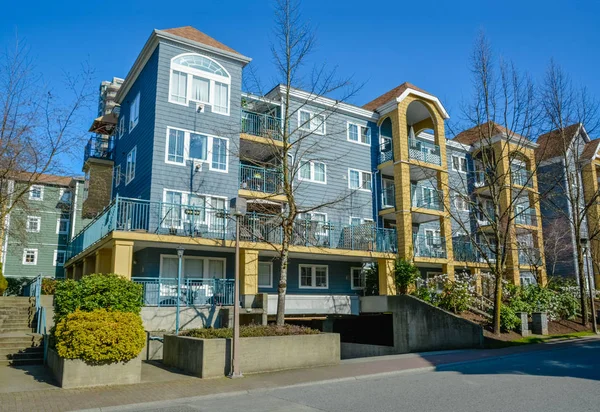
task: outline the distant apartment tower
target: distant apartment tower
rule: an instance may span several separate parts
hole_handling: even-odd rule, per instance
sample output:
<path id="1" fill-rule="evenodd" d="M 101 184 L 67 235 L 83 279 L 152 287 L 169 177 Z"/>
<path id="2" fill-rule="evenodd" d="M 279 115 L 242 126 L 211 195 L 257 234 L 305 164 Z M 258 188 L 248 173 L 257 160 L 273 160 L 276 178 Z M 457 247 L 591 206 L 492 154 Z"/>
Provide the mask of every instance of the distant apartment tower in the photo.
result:
<path id="1" fill-rule="evenodd" d="M 115 99 L 118 91 L 122 84 L 124 80 L 123 78 L 113 77 L 112 81 L 102 81 L 99 90 L 98 115 L 101 116 L 111 113 L 116 104 L 116 100 Z"/>

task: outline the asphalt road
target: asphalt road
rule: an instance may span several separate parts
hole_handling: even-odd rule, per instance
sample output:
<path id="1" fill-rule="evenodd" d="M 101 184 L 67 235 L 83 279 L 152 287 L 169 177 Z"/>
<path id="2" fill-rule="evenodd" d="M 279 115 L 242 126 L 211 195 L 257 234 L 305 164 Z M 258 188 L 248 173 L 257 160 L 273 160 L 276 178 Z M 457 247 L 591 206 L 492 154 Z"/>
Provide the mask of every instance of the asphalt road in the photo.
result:
<path id="1" fill-rule="evenodd" d="M 293 412 L 318 411 L 353 412 L 376 411 L 478 412 L 491 411 L 563 412 L 600 411 L 600 341 L 579 342 L 556 350 L 529 353 L 510 357 L 452 366 L 439 367 L 437 371 L 409 372 L 392 376 L 284 388 L 248 394 L 217 397 L 190 401 L 183 400 L 126 410 L 163 412 L 234 411 L 252 412 L 279 411 Z"/>

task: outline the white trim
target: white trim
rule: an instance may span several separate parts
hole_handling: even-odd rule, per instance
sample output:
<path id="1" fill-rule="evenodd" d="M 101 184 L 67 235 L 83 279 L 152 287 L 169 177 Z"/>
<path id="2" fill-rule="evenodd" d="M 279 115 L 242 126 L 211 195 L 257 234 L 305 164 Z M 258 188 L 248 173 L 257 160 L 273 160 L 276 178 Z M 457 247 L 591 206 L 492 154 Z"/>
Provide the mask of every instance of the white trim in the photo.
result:
<path id="1" fill-rule="evenodd" d="M 326 135 L 326 116 L 322 113 L 316 113 L 312 111 L 303 108 L 298 110 L 298 130 L 308 132 L 317 135 Z M 309 114 L 309 121 L 308 127 L 302 125 L 301 118 L 301 113 L 303 112 Z M 317 129 L 312 127 L 313 120 L 316 116 L 322 117 L 323 120 Z M 322 132 L 318 130 L 322 126 Z"/>
<path id="2" fill-rule="evenodd" d="M 114 176 L 115 182 L 115 188 L 119 186 L 121 182 L 121 166 L 120 164 L 115 166 L 115 178 Z"/>
<path id="3" fill-rule="evenodd" d="M 33 233 L 39 233 L 41 230 L 41 217 L 37 216 L 27 216 L 26 225 L 26 232 Z M 34 220 L 37 221 L 37 230 L 32 230 L 30 227 L 30 220 Z"/>
<path id="4" fill-rule="evenodd" d="M 299 289 L 329 289 L 329 278 L 328 265 L 316 264 L 299 264 L 298 275 L 298 281 Z M 316 285 L 316 268 L 318 267 L 326 269 L 326 286 L 302 286 L 302 279 L 301 274 L 302 268 L 306 268 L 311 268 L 311 285 Z"/>
<path id="5" fill-rule="evenodd" d="M 38 257 L 38 249 L 36 248 L 24 248 L 23 251 L 22 265 L 32 266 L 37 265 Z M 26 257 L 28 252 L 34 252 L 34 262 L 26 262 Z"/>
<path id="6" fill-rule="evenodd" d="M 203 273 L 201 279 L 227 279 L 226 264 L 226 258 L 206 256 L 188 255 L 184 255 L 182 258 L 182 279 L 189 278 L 194 279 L 199 277 L 185 277 L 185 262 L 187 259 L 196 260 L 203 260 Z M 222 277 L 208 277 L 209 269 L 209 261 L 215 261 L 219 261 L 223 262 L 223 268 Z M 164 258 L 174 259 L 178 259 L 178 255 L 166 254 L 160 254 L 159 274 L 159 278 L 163 278 L 164 268 Z M 177 279 L 177 274 L 174 278 Z"/>
<path id="7" fill-rule="evenodd" d="M 373 176 L 372 172 L 360 170 L 358 169 L 349 168 L 348 171 L 348 187 L 352 190 L 358 190 L 368 192 L 372 192 L 373 184 Z M 351 183 L 351 179 L 350 176 L 351 172 L 358 172 L 359 174 L 359 182 L 360 186 L 358 187 L 352 187 Z M 369 174 L 370 176 L 370 183 L 371 187 L 372 188 L 368 189 L 363 188 L 363 175 L 365 174 Z"/>
<path id="8" fill-rule="evenodd" d="M 53 261 L 53 266 L 57 266 L 60 267 L 64 266 L 64 262 L 66 261 L 66 250 L 54 250 Z M 57 263 L 57 259 L 59 251 L 63 256 L 63 262 L 59 264 Z"/>
<path id="9" fill-rule="evenodd" d="M 129 122 L 129 132 L 130 134 L 135 127 L 136 127 L 139 122 L 140 110 L 140 105 L 141 95 L 139 91 L 131 103 L 129 109 L 130 109 Z M 137 115 L 137 119 L 136 117 L 135 115 Z"/>
<path id="10" fill-rule="evenodd" d="M 365 146 L 370 147 L 372 142 L 371 128 L 369 126 L 363 125 L 360 124 L 355 122 L 347 121 L 346 127 L 347 135 L 347 141 L 352 143 L 359 144 Z M 352 125 L 357 127 L 357 132 L 358 140 L 354 140 L 350 139 L 350 126 Z M 371 142 L 367 143 L 362 142 L 361 139 L 362 134 L 361 133 L 361 128 L 367 129 L 368 137 Z"/>
<path id="11" fill-rule="evenodd" d="M 29 200 L 40 201 L 42 201 L 44 197 L 44 186 L 42 185 L 31 185 L 29 189 Z M 33 189 L 35 188 L 39 188 L 40 190 L 40 198 L 32 197 Z"/>
<path id="12" fill-rule="evenodd" d="M 126 186 L 134 179 L 136 174 L 137 156 L 137 144 L 127 155 L 126 161 L 125 184 Z M 129 158 L 131 154 L 131 163 Z M 130 170 L 130 164 L 132 165 Z"/>
<path id="13" fill-rule="evenodd" d="M 258 261 L 259 269 L 261 264 L 266 265 L 264 264 L 269 265 L 269 271 L 270 271 L 269 275 L 270 279 L 270 283 L 268 285 L 266 284 L 260 284 L 260 273 L 258 274 L 257 283 L 259 288 L 272 288 L 273 286 L 273 262 L 270 262 Z"/>
<path id="14" fill-rule="evenodd" d="M 193 193 L 185 191 L 175 189 L 163 188 L 163 203 L 166 203 L 167 205 L 171 205 L 171 203 L 167 203 L 166 198 L 167 192 L 173 192 L 182 194 L 181 201 L 182 201 L 181 205 L 182 207 L 189 206 L 189 196 L 192 195 L 198 197 L 204 197 L 206 203 L 211 203 L 211 199 L 219 199 L 224 200 L 225 208 L 227 208 L 227 197 L 223 196 L 207 194 L 199 193 Z M 180 226 L 176 226 L 177 229 L 181 229 L 184 227 L 182 226 L 186 221 L 186 216 L 181 216 L 176 219 L 180 221 Z M 206 221 L 206 211 L 205 214 L 205 220 L 197 220 L 196 223 L 205 223 L 210 225 L 210 221 Z M 163 225 L 162 228 L 168 228 L 173 227 Z M 205 206 L 210 209 L 214 209 L 214 207 L 210 206 Z"/>
<path id="15" fill-rule="evenodd" d="M 297 177 L 298 181 L 303 181 L 327 185 L 327 164 L 324 162 L 314 160 L 316 161 L 307 161 L 302 163 L 308 163 L 310 172 L 310 178 L 303 178 L 301 175 L 301 169 L 303 164 L 300 164 L 298 171 Z M 315 166 L 316 162 L 324 165 L 324 175 L 325 181 L 314 180 L 315 172 Z"/>
<path id="16" fill-rule="evenodd" d="M 230 142 L 229 138 L 214 135 L 199 131 L 194 131 L 177 127 L 167 126 L 166 130 L 165 151 L 165 163 L 168 164 L 178 166 L 186 166 L 188 161 L 192 160 L 196 162 L 207 163 L 210 171 L 213 171 L 223 173 L 228 173 L 230 159 L 229 152 Z M 170 161 L 168 158 L 169 156 L 169 147 L 170 131 L 172 130 L 180 131 L 184 133 L 183 156 L 183 162 Z M 206 146 L 206 159 L 190 158 L 190 148 L 191 134 L 195 134 L 205 136 L 207 139 Z M 225 169 L 214 168 L 212 160 L 215 139 L 225 140 L 226 144 L 226 156 Z"/>
<path id="17" fill-rule="evenodd" d="M 468 169 L 467 162 L 467 160 L 465 156 L 460 156 L 452 154 L 451 157 L 451 169 L 454 171 L 461 173 L 467 173 Z M 459 167 L 459 169 L 456 169 L 454 163 L 454 158 L 458 159 Z M 460 170 L 460 168 L 462 164 L 461 160 L 465 160 L 464 161 L 465 170 Z"/>
<path id="18" fill-rule="evenodd" d="M 73 214 L 72 218 L 73 222 L 73 225 L 71 225 L 71 240 L 74 236 L 75 234 L 75 228 L 77 209 L 77 201 L 79 190 L 79 181 L 75 181 L 75 196 L 73 202 Z"/>
<path id="19" fill-rule="evenodd" d="M 398 107 L 398 103 L 402 102 L 406 97 L 410 94 L 429 100 L 434 103 L 434 104 L 442 114 L 444 119 L 449 119 L 450 117 L 438 98 L 430 94 L 422 92 L 416 90 L 411 88 L 407 88 L 402 94 L 395 99 L 393 99 L 376 108 L 376 111 L 382 116 L 394 110 Z"/>
<path id="20" fill-rule="evenodd" d="M 350 270 L 350 282 L 351 290 L 364 290 L 364 286 L 360 286 L 358 287 L 354 286 L 354 273 L 352 273 L 356 270 L 359 270 L 363 278 L 363 283 L 365 282 L 364 275 L 364 271 L 363 267 L 351 267 Z"/>
<path id="21" fill-rule="evenodd" d="M 70 222 L 68 218 L 58 218 L 57 221 L 56 230 L 56 234 L 68 234 L 69 232 Z M 66 222 L 66 230 L 62 231 L 60 231 L 60 225 L 62 221 Z"/>
<path id="22" fill-rule="evenodd" d="M 118 139 L 120 139 L 124 136 L 125 128 L 125 114 L 120 112 L 119 117 L 120 115 L 119 122 Z"/>

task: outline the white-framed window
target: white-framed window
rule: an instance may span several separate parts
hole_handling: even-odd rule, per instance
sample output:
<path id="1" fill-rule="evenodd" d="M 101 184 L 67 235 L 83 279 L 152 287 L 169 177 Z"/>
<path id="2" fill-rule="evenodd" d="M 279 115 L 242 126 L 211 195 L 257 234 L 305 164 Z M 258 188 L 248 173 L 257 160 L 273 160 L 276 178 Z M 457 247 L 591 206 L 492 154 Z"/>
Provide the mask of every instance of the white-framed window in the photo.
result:
<path id="1" fill-rule="evenodd" d="M 328 265 L 309 265 L 299 264 L 299 289 L 328 289 Z"/>
<path id="2" fill-rule="evenodd" d="M 326 171 L 326 164 L 322 162 L 314 161 L 306 161 L 301 164 L 298 176 L 298 180 L 303 181 L 308 181 L 316 183 L 327 184 Z"/>
<path id="3" fill-rule="evenodd" d="M 349 169 L 348 173 L 348 177 L 349 187 L 351 189 L 368 191 L 372 191 L 372 174 L 369 172 L 353 169 Z"/>
<path id="4" fill-rule="evenodd" d="M 435 246 L 440 246 L 441 244 L 441 232 L 440 230 L 430 229 L 425 229 L 424 231 L 426 243 L 426 245 L 430 247 Z"/>
<path id="5" fill-rule="evenodd" d="M 66 256 L 66 251 L 62 250 L 54 250 L 53 265 L 54 266 L 63 266 L 65 262 Z"/>
<path id="6" fill-rule="evenodd" d="M 353 142 L 362 144 L 370 146 L 371 144 L 371 131 L 369 127 L 349 122 L 347 124 L 347 140 Z"/>
<path id="7" fill-rule="evenodd" d="M 460 156 L 452 155 L 452 170 L 464 173 L 468 172 L 467 171 L 467 159 L 464 157 Z"/>
<path id="8" fill-rule="evenodd" d="M 130 106 L 129 127 L 129 134 L 133 130 L 138 123 L 139 121 L 140 98 L 140 94 L 138 91 L 138 93 L 134 99 Z"/>
<path id="9" fill-rule="evenodd" d="M 126 164 L 125 185 L 126 185 L 132 181 L 135 177 L 136 167 L 136 160 L 137 146 L 135 146 L 129 153 L 127 156 Z"/>
<path id="10" fill-rule="evenodd" d="M 44 190 L 44 186 L 40 185 L 32 185 L 29 190 L 29 200 L 39 200 L 39 201 L 43 200 Z"/>
<path id="11" fill-rule="evenodd" d="M 324 135 L 326 131 L 326 122 L 324 114 L 316 114 L 306 110 L 299 110 L 298 115 L 299 129 L 301 130 L 310 132 L 316 134 Z"/>
<path id="12" fill-rule="evenodd" d="M 171 62 L 169 102 L 187 106 L 191 102 L 206 104 L 212 106 L 212 112 L 226 115 L 230 115 L 231 76 L 224 67 L 211 58 L 196 53 L 187 53 L 174 57 Z"/>
<path id="13" fill-rule="evenodd" d="M 258 261 L 258 287 L 266 287 L 270 288 L 273 287 L 273 262 L 262 262 Z"/>
<path id="14" fill-rule="evenodd" d="M 23 257 L 22 264 L 25 265 L 37 265 L 38 255 L 38 249 L 34 249 L 26 248 L 23 252 Z"/>
<path id="15" fill-rule="evenodd" d="M 226 259 L 222 258 L 195 256 L 186 256 L 184 255 L 182 259 L 182 275 L 184 278 L 207 279 L 224 279 L 226 276 Z M 160 258 L 159 277 L 164 278 L 177 278 L 179 261 L 177 255 L 171 255 L 161 254 Z"/>
<path id="16" fill-rule="evenodd" d="M 455 206 L 458 211 L 469 211 L 469 204 L 467 198 L 463 195 L 459 193 L 455 193 L 454 196 L 454 200 Z"/>
<path id="17" fill-rule="evenodd" d="M 35 233 L 39 233 L 41 229 L 41 217 L 33 216 L 27 216 L 26 225 L 26 231 L 28 232 Z"/>
<path id="18" fill-rule="evenodd" d="M 118 130 L 118 136 L 119 140 L 124 134 L 125 130 L 125 116 L 124 114 L 120 114 Z"/>
<path id="19" fill-rule="evenodd" d="M 70 189 L 66 188 L 60 188 L 59 193 L 59 202 L 69 204 L 71 203 L 72 195 L 72 193 Z"/>
<path id="20" fill-rule="evenodd" d="M 165 162 L 170 164 L 181 165 L 185 165 L 187 160 L 191 160 L 203 162 L 209 164 L 209 170 L 228 173 L 229 145 L 229 139 L 182 129 L 167 127 L 166 150 Z"/>
<path id="21" fill-rule="evenodd" d="M 225 218 L 221 216 L 223 211 L 227 210 L 227 198 L 225 197 L 191 193 L 175 190 L 171 190 L 165 188 L 163 192 L 163 206 L 162 227 L 169 228 L 181 229 L 185 228 L 191 231 L 204 231 L 221 232 L 225 230 Z"/>
<path id="22" fill-rule="evenodd" d="M 365 274 L 362 267 L 352 267 L 351 270 L 351 289 L 354 290 L 363 290 L 365 286 Z"/>
<path id="23" fill-rule="evenodd" d="M 57 219 L 56 233 L 59 234 L 68 234 L 69 228 L 69 220 L 64 218 L 61 218 Z"/>
<path id="24" fill-rule="evenodd" d="M 370 218 L 352 217 L 352 215 L 349 219 L 350 224 L 354 226 L 356 226 L 367 223 L 372 223 L 373 221 L 374 220 Z"/>
<path id="25" fill-rule="evenodd" d="M 115 187 L 117 187 L 120 185 L 121 179 L 121 165 L 117 165 L 115 168 L 115 177 L 114 175 L 115 183 Z"/>

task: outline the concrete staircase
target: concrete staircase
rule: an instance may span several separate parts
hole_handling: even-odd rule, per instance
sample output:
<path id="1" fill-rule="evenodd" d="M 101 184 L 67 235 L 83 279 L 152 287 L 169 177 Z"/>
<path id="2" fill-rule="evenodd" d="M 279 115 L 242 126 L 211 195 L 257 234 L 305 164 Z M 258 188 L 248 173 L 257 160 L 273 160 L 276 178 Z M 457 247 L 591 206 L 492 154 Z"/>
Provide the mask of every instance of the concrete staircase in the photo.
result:
<path id="1" fill-rule="evenodd" d="M 0 365 L 22 365 L 43 364 L 43 353 L 42 336 L 35 334 L 32 328 L 35 316 L 35 304 L 31 298 L 27 297 L 0 297 Z"/>

